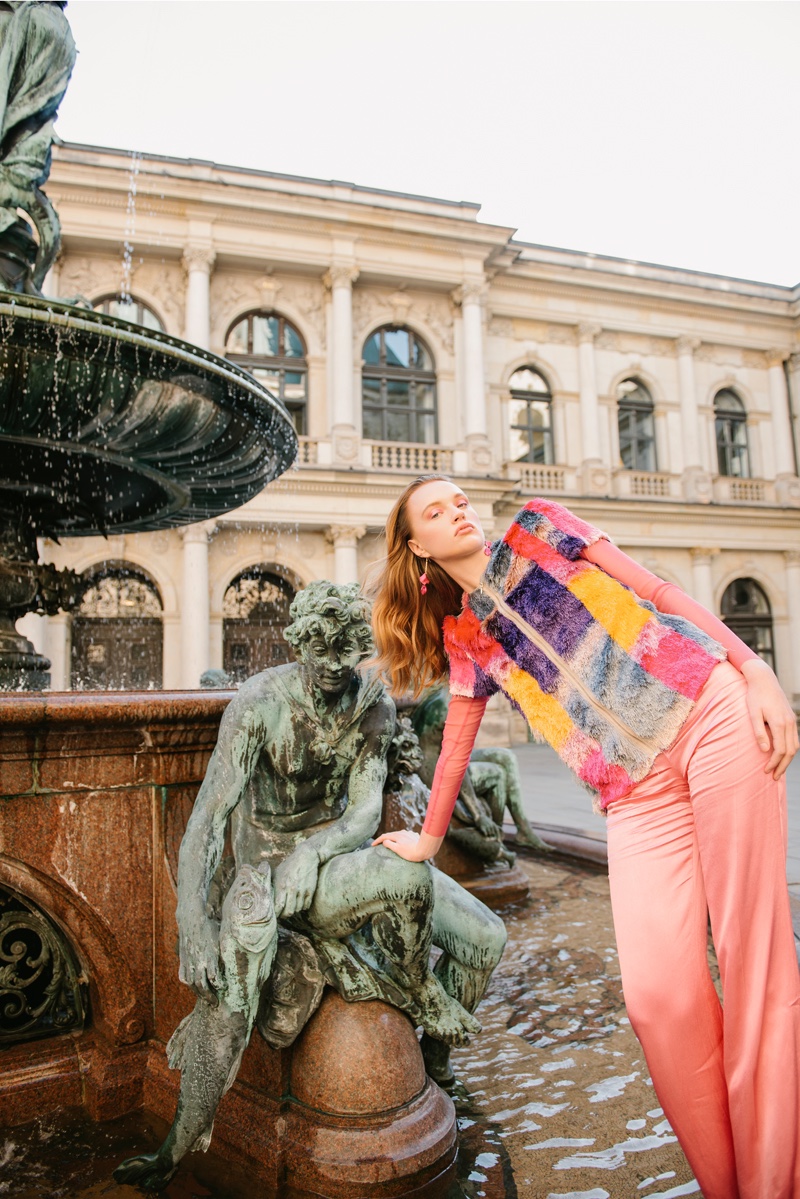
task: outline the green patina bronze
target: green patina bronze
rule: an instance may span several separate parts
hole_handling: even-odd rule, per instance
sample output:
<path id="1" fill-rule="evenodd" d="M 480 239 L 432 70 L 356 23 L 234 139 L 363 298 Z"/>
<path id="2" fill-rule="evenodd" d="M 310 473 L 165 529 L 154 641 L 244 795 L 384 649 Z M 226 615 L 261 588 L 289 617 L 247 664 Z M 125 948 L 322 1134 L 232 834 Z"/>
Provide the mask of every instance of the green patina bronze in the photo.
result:
<path id="1" fill-rule="evenodd" d="M 265 670 L 244 683 L 224 715 L 217 744 L 182 841 L 177 888 L 181 978 L 197 992 L 196 1008 L 175 1033 L 168 1048 L 170 1062 L 181 1069 L 181 1091 L 175 1121 L 159 1153 L 126 1160 L 115 1173 L 117 1180 L 157 1188 L 165 1186 L 188 1149 L 207 1146 L 218 1101 L 233 1080 L 254 1024 L 275 1047 L 290 1045 L 317 1006 L 327 983 L 349 1001 L 380 998 L 406 1011 L 423 1032 L 422 1047 L 429 1073 L 443 1082 L 451 1078 L 448 1046 L 462 1043 L 481 1028 L 473 1015 L 506 942 L 503 922 L 455 882 L 426 863 L 410 863 L 371 841 L 380 821 L 390 748 L 398 777 L 416 761 L 407 726 L 396 740 L 396 711 L 381 682 L 357 669 L 372 648 L 368 605 L 356 587 L 317 582 L 296 596 L 286 634 L 298 662 Z M 428 964 L 432 944 L 443 950 L 433 972 Z M 234 860 L 222 858 L 228 831 Z"/>
<path id="2" fill-rule="evenodd" d="M 450 825 L 446 836 L 464 851 L 483 862 L 507 860 L 512 865 L 516 856 L 504 846 L 502 835 L 504 812 L 508 810 L 516 826 L 516 844 L 546 850 L 550 848 L 533 830 L 524 812 L 518 762 L 512 751 L 501 747 L 474 749 L 454 810 L 456 822 Z M 448 708 L 448 696 L 444 689 L 436 687 L 429 690 L 412 711 L 411 722 L 420 744 L 423 757 L 417 772 L 426 786 L 430 788 L 442 744 L 442 736 Z"/>
<path id="3" fill-rule="evenodd" d="M 76 49 L 61 3 L 9 1 L 0 5 L 0 281 L 6 289 L 40 295 L 43 280 L 59 249 L 60 227 L 58 216 L 41 188 L 49 177 L 55 118 L 75 63 Z M 38 235 L 38 246 L 28 222 L 18 214 L 20 209 L 32 219 Z"/>

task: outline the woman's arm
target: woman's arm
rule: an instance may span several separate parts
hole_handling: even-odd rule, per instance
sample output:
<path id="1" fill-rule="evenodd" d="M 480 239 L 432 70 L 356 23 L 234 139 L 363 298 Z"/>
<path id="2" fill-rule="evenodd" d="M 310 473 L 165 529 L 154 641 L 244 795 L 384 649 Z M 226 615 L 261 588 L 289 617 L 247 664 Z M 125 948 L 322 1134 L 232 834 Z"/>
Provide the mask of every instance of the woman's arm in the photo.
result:
<path id="1" fill-rule="evenodd" d="M 375 839 L 373 845 L 382 844 L 408 860 L 423 861 L 435 855 L 444 839 L 467 768 L 488 699 L 453 696 L 450 701 L 442 738 L 442 747 L 433 778 L 430 797 L 422 832 L 418 834 L 405 830 L 387 832 Z"/>
<path id="2" fill-rule="evenodd" d="M 772 751 L 765 767 L 765 773 L 772 773 L 776 780 L 783 774 L 798 748 L 797 721 L 778 681 L 769 666 L 719 619 L 675 585 L 660 579 L 609 542 L 603 539 L 585 548 L 583 556 L 633 590 L 640 598 L 648 600 L 661 612 L 684 617 L 721 644 L 726 649 L 729 661 L 742 673 L 748 684 L 748 708 L 759 747 L 765 752 Z"/>

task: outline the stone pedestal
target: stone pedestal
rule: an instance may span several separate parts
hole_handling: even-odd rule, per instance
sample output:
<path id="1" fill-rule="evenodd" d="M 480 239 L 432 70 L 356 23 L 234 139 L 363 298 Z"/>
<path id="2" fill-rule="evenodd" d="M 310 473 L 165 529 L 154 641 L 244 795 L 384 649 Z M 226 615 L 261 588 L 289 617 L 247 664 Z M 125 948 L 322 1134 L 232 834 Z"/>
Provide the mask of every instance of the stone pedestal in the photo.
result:
<path id="1" fill-rule="evenodd" d="M 372 1199 L 405 1195 L 447 1172 L 456 1159 L 455 1109 L 451 1100 L 426 1075 L 417 1038 L 407 1016 L 378 1000 L 348 1005 L 334 991 L 328 991 L 319 1009 L 290 1052 L 289 1097 L 282 1135 L 285 1177 L 293 1187 L 334 1199 Z"/>

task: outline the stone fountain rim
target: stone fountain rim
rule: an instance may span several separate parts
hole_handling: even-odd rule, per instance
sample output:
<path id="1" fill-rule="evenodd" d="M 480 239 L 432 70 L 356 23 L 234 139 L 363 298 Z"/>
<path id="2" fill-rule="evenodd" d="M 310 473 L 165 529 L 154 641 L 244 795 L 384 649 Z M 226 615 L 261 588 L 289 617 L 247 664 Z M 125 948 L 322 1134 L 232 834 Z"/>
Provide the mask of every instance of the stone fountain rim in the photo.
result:
<path id="1" fill-rule="evenodd" d="M 0 692 L 0 726 L 83 725 L 89 722 L 95 725 L 171 724 L 201 718 L 220 717 L 237 692 L 233 690 L 214 690 L 135 691 Z"/>

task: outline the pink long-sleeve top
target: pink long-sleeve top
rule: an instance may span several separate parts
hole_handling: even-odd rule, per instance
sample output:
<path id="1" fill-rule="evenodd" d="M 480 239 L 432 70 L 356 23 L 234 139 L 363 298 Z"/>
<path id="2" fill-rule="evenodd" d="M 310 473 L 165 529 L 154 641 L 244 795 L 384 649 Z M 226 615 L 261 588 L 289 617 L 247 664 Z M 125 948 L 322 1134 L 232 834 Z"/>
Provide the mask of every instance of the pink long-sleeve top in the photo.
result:
<path id="1" fill-rule="evenodd" d="M 600 539 L 582 550 L 583 557 L 629 588 L 642 599 L 650 601 L 659 612 L 684 617 L 722 645 L 727 652 L 728 660 L 739 670 L 746 661 L 759 657 L 720 620 L 675 585 L 660 579 L 605 539 Z M 442 748 L 436 767 L 423 829 L 432 836 L 441 837 L 445 835 L 468 765 L 487 702 L 486 698 L 452 696 L 443 733 Z"/>

